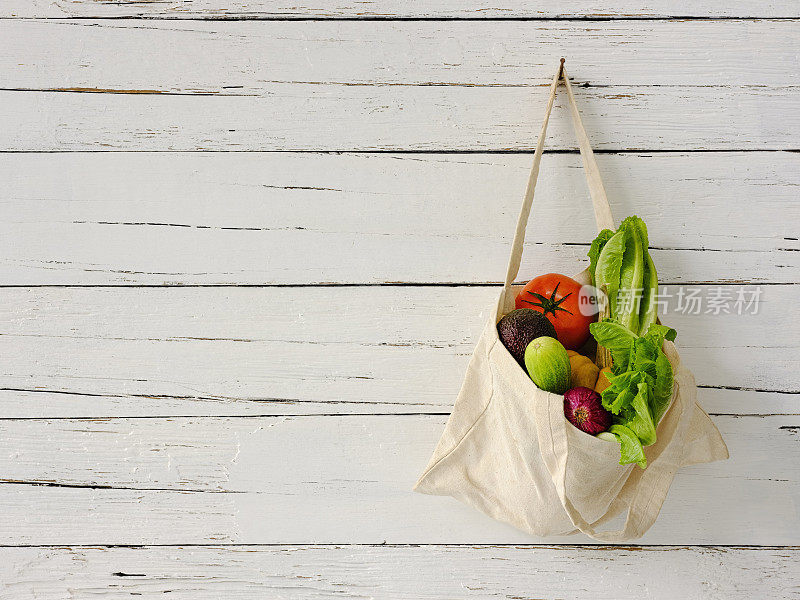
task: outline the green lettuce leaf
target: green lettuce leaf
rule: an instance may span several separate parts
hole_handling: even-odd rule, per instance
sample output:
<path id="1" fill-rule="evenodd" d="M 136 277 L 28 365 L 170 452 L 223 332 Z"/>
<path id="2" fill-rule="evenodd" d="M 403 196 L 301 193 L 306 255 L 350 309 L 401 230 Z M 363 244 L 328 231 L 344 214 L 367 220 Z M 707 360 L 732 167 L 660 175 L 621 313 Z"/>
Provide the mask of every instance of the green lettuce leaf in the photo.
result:
<path id="1" fill-rule="evenodd" d="M 633 343 L 628 366 L 629 370 L 645 373 L 654 380 L 657 376 L 656 363 L 656 359 L 658 355 L 658 348 L 650 339 L 644 338 L 636 338 Z"/>
<path id="2" fill-rule="evenodd" d="M 643 265 L 643 272 L 641 290 L 641 296 L 638 309 L 638 323 L 632 323 L 631 329 L 639 335 L 643 335 L 650 325 L 656 321 L 657 315 L 657 303 L 658 285 L 657 272 L 649 252 L 649 239 L 647 227 L 643 220 L 637 216 L 631 216 L 624 220 L 621 226 L 627 227 L 635 230 L 641 246 Z"/>
<path id="3" fill-rule="evenodd" d="M 641 377 L 642 381 L 637 382 L 635 393 L 630 388 L 628 392 L 634 395 L 629 404 L 622 412 L 618 420 L 618 424 L 624 425 L 634 432 L 643 446 L 652 445 L 656 440 L 656 428 L 650 411 L 649 394 L 649 386 L 644 377 Z"/>
<path id="4" fill-rule="evenodd" d="M 676 337 L 676 330 L 656 323 L 652 323 L 648 329 L 644 338 L 652 348 L 654 369 L 648 367 L 648 373 L 653 377 L 654 383 L 650 401 L 653 420 L 657 425 L 668 406 L 672 395 L 673 385 L 673 371 L 668 359 L 662 348 L 664 340 L 674 341 Z"/>
<path id="5" fill-rule="evenodd" d="M 656 348 L 661 348 L 664 340 L 674 341 L 676 339 L 677 333 L 674 329 L 657 323 L 653 323 L 648 328 L 645 333 L 641 334 L 644 337 L 652 341 Z"/>
<path id="6" fill-rule="evenodd" d="M 646 249 L 649 245 L 649 240 L 647 226 L 641 218 L 635 215 L 632 215 L 623 220 L 621 226 L 632 227 L 636 229 L 644 249 Z"/>
<path id="7" fill-rule="evenodd" d="M 602 250 L 606 243 L 614 234 L 614 232 L 608 229 L 603 229 L 592 242 L 588 254 L 590 261 L 590 266 L 589 270 L 591 277 L 591 282 L 593 286 L 596 285 L 595 280 L 595 271 L 598 259 Z"/>
<path id="8" fill-rule="evenodd" d="M 658 357 L 655 362 L 656 370 L 656 376 L 651 397 L 650 409 L 654 423 L 657 425 L 669 406 L 669 402 L 671 398 L 673 389 L 673 371 L 669 361 L 663 351 L 659 349 Z"/>
<path id="9" fill-rule="evenodd" d="M 628 217 L 622 222 L 618 234 L 623 231 L 627 232 L 624 252 L 619 274 L 619 283 L 615 292 L 617 296 L 616 301 L 611 304 L 612 309 L 611 314 L 623 325 L 635 333 L 639 335 L 639 311 L 643 288 L 644 266 L 644 254 L 641 233 L 637 223 L 638 217 Z"/>
<path id="10" fill-rule="evenodd" d="M 636 463 L 643 469 L 647 467 L 647 462 L 642 445 L 635 433 L 625 426 L 617 424 L 612 424 L 608 431 L 616 436 L 621 445 L 620 449 L 621 453 L 620 464 L 622 465 Z"/>
<path id="11" fill-rule="evenodd" d="M 641 374 L 634 371 L 628 371 L 618 375 L 607 375 L 610 385 L 601 394 L 601 402 L 604 408 L 613 414 L 618 415 L 631 404 L 637 392 L 637 385 L 641 380 Z"/>
<path id="12" fill-rule="evenodd" d="M 658 282 L 656 268 L 645 245 L 644 260 L 643 291 L 639 311 L 639 318 L 638 331 L 640 335 L 656 322 L 657 316 L 657 308 Z"/>
<path id="13" fill-rule="evenodd" d="M 617 294 L 620 287 L 620 279 L 628 234 L 625 229 L 620 228 L 604 245 L 597 261 L 594 272 L 595 286 L 599 288 L 605 288 L 609 300 L 611 316 L 615 316 L 617 312 Z"/>
<path id="14" fill-rule="evenodd" d="M 627 370 L 628 361 L 633 342 L 636 338 L 635 334 L 612 319 L 607 319 L 600 322 L 590 324 L 590 331 L 598 344 L 606 348 L 611 352 L 614 369 L 615 372 L 623 372 Z"/>

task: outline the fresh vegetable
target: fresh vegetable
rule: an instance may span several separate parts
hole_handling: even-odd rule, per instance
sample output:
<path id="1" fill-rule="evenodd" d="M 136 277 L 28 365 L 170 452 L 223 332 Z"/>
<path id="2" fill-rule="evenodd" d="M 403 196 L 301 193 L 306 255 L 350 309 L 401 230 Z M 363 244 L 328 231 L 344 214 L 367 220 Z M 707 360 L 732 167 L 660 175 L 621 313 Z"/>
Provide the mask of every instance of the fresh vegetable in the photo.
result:
<path id="1" fill-rule="evenodd" d="M 568 350 L 571 371 L 570 386 L 573 388 L 579 387 L 594 388 L 598 377 L 599 369 L 591 359 L 572 350 Z"/>
<path id="2" fill-rule="evenodd" d="M 613 320 L 608 319 L 589 326 L 593 336 L 599 345 L 610 351 L 612 358 L 612 362 L 615 368 L 615 372 L 620 372 L 627 369 L 629 355 L 633 342 L 637 336 L 629 330 Z"/>
<path id="3" fill-rule="evenodd" d="M 639 217 L 631 216 L 624 220 L 617 231 L 603 230 L 592 243 L 589 252 L 591 277 L 594 285 L 600 288 L 605 287 L 610 306 L 610 316 L 634 334 L 643 335 L 656 320 L 656 298 L 658 287 L 657 272 L 648 251 L 649 240 L 646 225 Z"/>
<path id="4" fill-rule="evenodd" d="M 594 388 L 595 392 L 601 393 L 610 386 L 610 382 L 607 377 L 612 374 L 612 369 L 609 367 L 605 367 L 602 369 L 600 369 Z"/>
<path id="5" fill-rule="evenodd" d="M 589 270 L 591 278 L 591 282 L 593 286 L 596 286 L 594 275 L 598 258 L 604 246 L 614 234 L 614 232 L 608 229 L 602 230 L 591 244 L 588 254 L 590 261 L 590 265 Z"/>
<path id="6" fill-rule="evenodd" d="M 612 371 L 597 378 L 606 377 L 610 384 L 601 393 L 602 405 L 613 414 L 614 425 L 609 430 L 621 444 L 621 464 L 637 463 L 644 469 L 647 463 L 641 448 L 656 442 L 656 426 L 668 407 L 673 387 L 673 374 L 671 366 L 662 348 L 665 339 L 674 340 L 676 335 L 675 330 L 656 323 L 651 324 L 643 336 L 636 336 L 612 318 L 591 325 L 591 332 L 599 344 L 609 349 L 613 359 Z"/>
<path id="7" fill-rule="evenodd" d="M 638 230 L 642 245 L 645 264 L 643 279 L 642 294 L 639 311 L 639 335 L 641 335 L 649 329 L 649 327 L 657 321 L 657 309 L 658 281 L 656 268 L 649 253 L 649 241 L 647 227 L 642 219 L 635 217 L 635 224 Z"/>
<path id="8" fill-rule="evenodd" d="M 525 364 L 529 375 L 538 388 L 543 390 L 560 395 L 565 393 L 570 386 L 570 364 L 566 349 L 559 341 L 552 337 L 539 337 L 530 342 L 525 351 Z"/>
<path id="9" fill-rule="evenodd" d="M 637 463 L 645 469 L 646 461 L 642 447 L 656 442 L 656 426 L 667 408 L 672 394 L 673 378 L 672 369 L 662 347 L 664 339 L 674 340 L 676 331 L 657 324 L 656 299 L 658 288 L 657 272 L 648 251 L 649 241 L 646 225 L 638 216 L 625 218 L 617 231 L 603 230 L 592 243 L 589 252 L 591 277 L 594 285 L 606 291 L 610 317 L 589 326 L 599 348 L 611 352 L 612 369 L 602 368 L 594 388 L 600 392 L 603 406 L 613 413 L 614 424 L 609 430 L 621 444 L 621 464 Z"/>
<path id="10" fill-rule="evenodd" d="M 607 432 L 614 435 L 621 444 L 621 454 L 620 465 L 636 463 L 643 469 L 647 467 L 647 461 L 641 443 L 635 434 L 628 428 L 622 425 L 616 424 L 612 424 Z"/>
<path id="11" fill-rule="evenodd" d="M 612 414 L 603 408 L 600 395 L 590 388 L 584 387 L 573 387 L 564 394 L 564 412 L 568 421 L 577 428 L 588 434 L 595 435 L 608 429 L 612 424 Z"/>
<path id="12" fill-rule="evenodd" d="M 556 331 L 548 319 L 542 313 L 525 308 L 512 311 L 503 317 L 498 323 L 497 327 L 500 340 L 520 365 L 524 367 L 525 363 L 524 359 L 526 347 L 534 339 L 541 336 L 556 337 Z"/>
<path id="13" fill-rule="evenodd" d="M 580 300 L 581 284 L 573 279 L 559 274 L 551 273 L 532 279 L 516 297 L 516 308 L 528 308 L 541 312 L 548 318 L 555 328 L 558 340 L 568 349 L 577 350 L 586 342 L 589 336 L 589 324 L 595 320 L 595 315 L 584 315 L 580 309 Z"/>

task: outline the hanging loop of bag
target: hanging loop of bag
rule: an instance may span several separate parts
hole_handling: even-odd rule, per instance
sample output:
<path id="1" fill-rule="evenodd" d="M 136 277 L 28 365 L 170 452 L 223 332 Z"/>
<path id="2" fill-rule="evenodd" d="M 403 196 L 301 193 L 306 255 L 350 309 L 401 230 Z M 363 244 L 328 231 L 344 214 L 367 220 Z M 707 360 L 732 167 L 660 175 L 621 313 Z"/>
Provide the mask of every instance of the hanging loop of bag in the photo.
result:
<path id="1" fill-rule="evenodd" d="M 564 61 L 562 57 L 560 67 L 550 86 L 550 92 L 540 133 L 535 150 L 533 160 L 522 207 L 518 219 L 505 281 L 504 292 L 507 298 L 510 296 L 509 291 L 519 272 L 526 230 L 532 205 L 549 120 L 559 82 L 563 80 L 566 88 L 575 134 L 577 138 L 593 206 L 598 230 L 615 228 L 613 218 L 596 161 L 579 113 L 570 82 L 564 67 Z"/>

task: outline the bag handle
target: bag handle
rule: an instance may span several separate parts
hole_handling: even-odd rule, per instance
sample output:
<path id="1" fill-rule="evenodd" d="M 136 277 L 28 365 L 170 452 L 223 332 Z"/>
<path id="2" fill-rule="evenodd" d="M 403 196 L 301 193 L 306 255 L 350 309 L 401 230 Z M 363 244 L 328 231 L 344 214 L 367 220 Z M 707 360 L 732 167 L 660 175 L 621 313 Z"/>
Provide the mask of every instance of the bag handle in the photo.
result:
<path id="1" fill-rule="evenodd" d="M 520 267 L 526 230 L 531 208 L 546 136 L 547 128 L 559 81 L 563 79 L 567 92 L 575 133 L 577 138 L 590 193 L 592 199 L 598 231 L 605 228 L 614 229 L 614 222 L 597 164 L 579 114 L 569 79 L 564 68 L 564 59 L 562 58 L 559 70 L 553 80 L 542 126 L 535 150 L 533 161 L 521 210 L 518 219 L 504 286 L 504 294 L 508 298 L 508 291 L 516 278 Z"/>

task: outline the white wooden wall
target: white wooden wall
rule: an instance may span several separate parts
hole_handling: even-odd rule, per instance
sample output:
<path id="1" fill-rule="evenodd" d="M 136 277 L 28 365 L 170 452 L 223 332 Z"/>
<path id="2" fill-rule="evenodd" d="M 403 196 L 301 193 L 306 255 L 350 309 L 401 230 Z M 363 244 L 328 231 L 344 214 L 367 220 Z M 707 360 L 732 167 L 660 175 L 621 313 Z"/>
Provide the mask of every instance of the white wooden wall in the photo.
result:
<path id="1" fill-rule="evenodd" d="M 405 0 L 282 2 L 275 0 L 121 0 L 0 0 L 0 598 L 408 598 L 800 598 L 800 367 L 796 302 L 800 277 L 800 3 L 788 1 L 582 0 L 576 2 Z M 502 275 L 547 92 L 546 85 L 564 55 L 617 218 L 636 212 L 648 222 L 662 284 L 763 289 L 758 315 L 669 315 L 684 359 L 696 373 L 702 402 L 730 445 L 731 460 L 682 470 L 655 526 L 636 546 L 601 546 L 584 537 L 534 539 L 446 498 L 416 495 L 409 491 L 439 436 Z M 595 229 L 563 99 L 558 97 L 521 275 L 579 271 Z"/>

